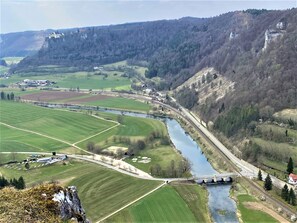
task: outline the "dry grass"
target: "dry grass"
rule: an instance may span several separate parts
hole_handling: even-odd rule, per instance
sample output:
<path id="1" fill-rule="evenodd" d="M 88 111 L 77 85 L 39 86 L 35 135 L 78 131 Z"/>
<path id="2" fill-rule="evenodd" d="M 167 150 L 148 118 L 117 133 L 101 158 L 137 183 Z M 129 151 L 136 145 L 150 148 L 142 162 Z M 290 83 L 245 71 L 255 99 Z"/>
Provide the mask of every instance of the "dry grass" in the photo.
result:
<path id="1" fill-rule="evenodd" d="M 62 222 L 59 216 L 58 206 L 55 201 L 52 200 L 53 194 L 59 191 L 62 187 L 52 184 L 44 184 L 33 188 L 21 190 L 17 190 L 11 187 L 3 188 L 0 192 L 0 222 L 12 222 L 16 223 L 21 222 L 38 222 L 42 223 L 53 222 Z M 42 196 L 42 194 L 46 194 L 46 196 Z"/>

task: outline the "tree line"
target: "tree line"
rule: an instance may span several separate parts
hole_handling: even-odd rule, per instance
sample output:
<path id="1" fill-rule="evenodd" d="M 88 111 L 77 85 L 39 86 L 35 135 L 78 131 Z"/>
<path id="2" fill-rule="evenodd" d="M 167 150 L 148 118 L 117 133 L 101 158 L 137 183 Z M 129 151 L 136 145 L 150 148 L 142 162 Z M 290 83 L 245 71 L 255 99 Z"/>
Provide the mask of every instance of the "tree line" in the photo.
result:
<path id="1" fill-rule="evenodd" d="M 15 178 L 9 180 L 7 179 L 3 176 L 1 176 L 0 179 L 0 189 L 1 189 L 5 187 L 11 186 L 16 188 L 17 189 L 24 189 L 25 187 L 25 182 L 22 176 L 17 179 Z"/>
<path id="2" fill-rule="evenodd" d="M 285 184 L 281 191 L 281 198 L 287 202 L 287 203 L 292 205 L 295 206 L 296 204 L 296 196 L 294 191 L 291 187 L 289 191 L 287 184 Z M 264 189 L 267 190 L 272 190 L 272 186 L 273 186 L 271 178 L 269 174 L 268 173 L 264 181 Z M 289 174 L 292 173 L 293 169 L 292 165 L 293 165 L 291 158 L 289 162 L 288 161 L 288 166 L 287 171 Z M 262 175 L 262 173 L 260 169 L 258 172 L 258 180 L 261 181 L 263 180 Z"/>
<path id="3" fill-rule="evenodd" d="M 9 93 L 7 93 L 3 91 L 1 91 L 0 96 L 1 100 L 11 100 L 11 101 L 15 100 L 15 96 L 13 92 Z"/>
<path id="4" fill-rule="evenodd" d="M 150 166 L 150 173 L 155 176 L 161 177 L 174 178 L 178 177 L 183 177 L 187 178 L 191 176 L 190 169 L 191 171 L 191 164 L 188 159 L 184 159 L 176 163 L 174 160 L 171 160 L 168 166 L 164 168 L 161 167 L 160 164 L 157 164 Z"/>
<path id="5" fill-rule="evenodd" d="M 259 111 L 257 107 L 253 106 L 247 106 L 245 107 L 234 107 L 224 115 L 220 115 L 215 121 L 214 126 L 214 128 L 222 132 L 228 137 L 232 136 L 237 133 L 240 129 L 245 128 L 247 128 L 249 123 L 252 121 L 257 121 L 259 118 Z"/>

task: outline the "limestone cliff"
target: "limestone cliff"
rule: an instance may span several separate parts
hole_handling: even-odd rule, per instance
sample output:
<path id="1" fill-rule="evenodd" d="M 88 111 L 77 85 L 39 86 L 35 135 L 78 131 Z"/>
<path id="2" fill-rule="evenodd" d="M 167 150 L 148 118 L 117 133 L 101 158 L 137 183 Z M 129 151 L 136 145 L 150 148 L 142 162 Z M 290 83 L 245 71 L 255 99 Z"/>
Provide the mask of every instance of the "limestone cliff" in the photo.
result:
<path id="1" fill-rule="evenodd" d="M 86 215 L 84 209 L 82 208 L 80 200 L 78 196 L 76 187 L 74 186 L 69 186 L 71 187 L 64 188 L 59 191 L 59 192 L 54 194 L 53 199 L 55 201 L 59 203 L 60 213 L 62 220 L 66 220 L 68 219 L 75 218 L 80 223 L 86 223 L 90 222 L 86 219 Z"/>

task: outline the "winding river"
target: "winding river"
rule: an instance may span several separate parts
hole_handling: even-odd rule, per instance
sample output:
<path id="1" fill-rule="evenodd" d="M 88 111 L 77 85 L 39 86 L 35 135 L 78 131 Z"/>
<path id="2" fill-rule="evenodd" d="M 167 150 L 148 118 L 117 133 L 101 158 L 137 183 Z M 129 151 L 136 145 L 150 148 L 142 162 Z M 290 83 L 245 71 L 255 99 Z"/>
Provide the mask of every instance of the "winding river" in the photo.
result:
<path id="1" fill-rule="evenodd" d="M 139 113 L 118 111 L 119 110 L 103 109 L 100 108 L 99 111 L 117 114 L 122 114 L 130 116 L 148 118 L 160 119 L 166 124 L 170 138 L 176 149 L 180 151 L 183 157 L 187 158 L 191 162 L 192 166 L 192 170 L 191 171 L 193 175 L 211 175 L 217 173 L 217 171 L 210 164 L 205 156 L 202 152 L 199 146 L 185 131 L 177 121 L 173 119 L 167 118 L 161 118 Z M 208 204 L 211 215 L 214 222 L 238 222 L 236 214 L 236 205 L 233 199 L 230 198 L 229 195 L 231 184 L 223 184 L 219 185 L 214 185 L 206 186 L 209 194 Z M 50 107 L 57 107 L 56 105 L 54 106 L 47 106 Z M 93 109 L 91 108 L 85 108 L 88 109 Z"/>
<path id="2" fill-rule="evenodd" d="M 210 164 L 205 156 L 202 152 L 198 144 L 192 139 L 190 135 L 186 134 L 185 131 L 177 121 L 173 119 L 165 118 L 161 118 L 162 121 L 166 124 L 170 138 L 176 149 L 180 151 L 183 157 L 187 158 L 192 164 L 192 169 L 191 171 L 193 175 L 209 175 L 213 174 L 218 173 Z M 209 194 L 208 204 L 211 215 L 214 222 L 238 222 L 236 214 L 236 203 L 229 196 L 231 185 L 226 184 L 224 185 L 216 185 L 206 186 Z M 147 118 L 161 119 L 150 115 L 143 114 L 130 112 L 121 112 L 113 110 L 104 110 L 107 112 L 111 112 L 117 114 L 123 114 L 136 117 L 134 116 L 140 117 Z"/>

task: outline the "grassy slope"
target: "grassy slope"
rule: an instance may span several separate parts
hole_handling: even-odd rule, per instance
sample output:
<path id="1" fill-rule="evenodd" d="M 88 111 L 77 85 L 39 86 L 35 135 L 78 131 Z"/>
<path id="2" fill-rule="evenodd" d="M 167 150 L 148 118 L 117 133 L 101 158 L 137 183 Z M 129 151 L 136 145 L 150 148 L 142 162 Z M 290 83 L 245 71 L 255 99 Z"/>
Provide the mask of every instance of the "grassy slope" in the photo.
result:
<path id="1" fill-rule="evenodd" d="M 295 120 L 293 121 L 297 122 L 297 109 L 285 109 L 281 111 L 274 114 L 273 116 L 282 120 L 285 122 L 289 120 L 290 119 Z"/>
<path id="2" fill-rule="evenodd" d="M 1 122 L 12 125 L 17 127 L 39 132 L 54 137 L 71 142 L 75 142 L 87 137 L 93 134 L 95 134 L 114 125 L 115 124 L 89 116 L 78 113 L 72 112 L 67 112 L 34 106 L 26 104 L 13 102 L 1 101 L 0 111 L 1 115 Z"/>
<path id="3" fill-rule="evenodd" d="M 77 186 L 80 198 L 82 202 L 83 206 L 86 211 L 88 218 L 94 222 L 107 215 L 144 194 L 151 190 L 160 184 L 160 182 L 154 181 L 142 180 L 125 175 L 119 173 L 100 166 L 95 164 L 77 161 L 72 161 L 67 165 L 58 164 L 28 171 L 20 171 L 8 169 L 0 167 L 0 172 L 7 178 L 18 177 L 22 175 L 29 186 L 39 182 L 53 180 L 61 180 L 62 183 L 69 185 L 73 185 Z"/>
<path id="4" fill-rule="evenodd" d="M 191 211 L 186 203 L 172 186 L 167 186 L 162 188 L 157 191 L 120 212 L 114 216 L 108 219 L 106 222 L 196 222 L 195 216 Z"/>
<path id="5" fill-rule="evenodd" d="M 263 222 L 261 223 L 268 222 L 272 223 L 274 222 L 278 222 L 278 221 L 266 213 L 256 210 L 252 210 L 245 207 L 243 203 L 243 202 L 252 201 L 257 201 L 251 196 L 246 194 L 244 195 L 238 195 L 237 197 L 239 202 L 238 207 L 239 210 L 241 214 L 242 219 L 244 223 L 248 223 Z"/>

